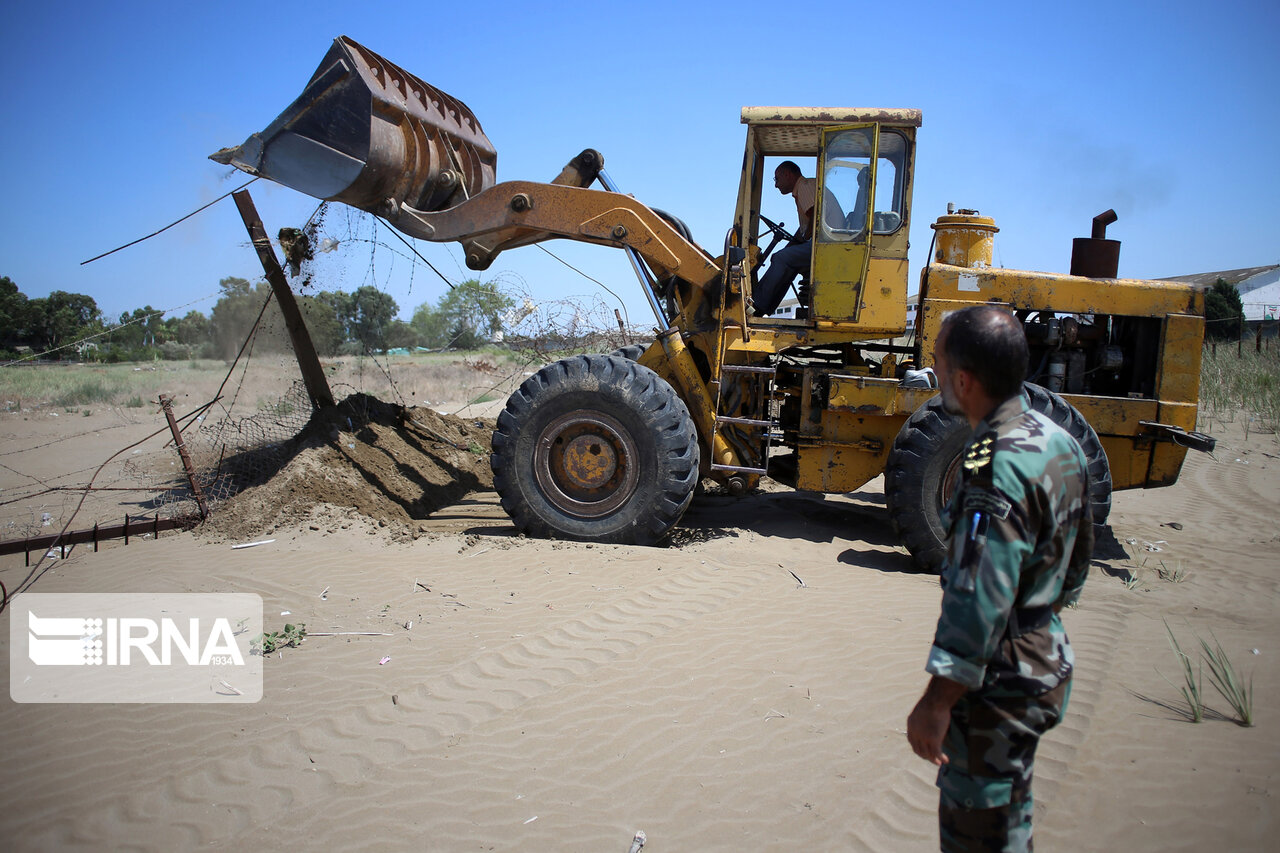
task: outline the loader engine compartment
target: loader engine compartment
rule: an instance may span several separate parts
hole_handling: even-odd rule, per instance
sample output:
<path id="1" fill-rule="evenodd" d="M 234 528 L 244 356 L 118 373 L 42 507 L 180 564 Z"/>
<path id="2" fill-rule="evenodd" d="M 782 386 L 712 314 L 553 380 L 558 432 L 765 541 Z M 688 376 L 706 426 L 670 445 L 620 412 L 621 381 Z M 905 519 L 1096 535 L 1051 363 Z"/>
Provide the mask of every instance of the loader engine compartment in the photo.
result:
<path id="1" fill-rule="evenodd" d="M 1161 340 L 1162 319 L 1146 317 L 1056 315 L 1050 312 L 1018 312 L 1027 336 L 1030 352 L 1030 366 L 1027 380 L 1057 393 L 1120 397 L 1154 398 Z"/>

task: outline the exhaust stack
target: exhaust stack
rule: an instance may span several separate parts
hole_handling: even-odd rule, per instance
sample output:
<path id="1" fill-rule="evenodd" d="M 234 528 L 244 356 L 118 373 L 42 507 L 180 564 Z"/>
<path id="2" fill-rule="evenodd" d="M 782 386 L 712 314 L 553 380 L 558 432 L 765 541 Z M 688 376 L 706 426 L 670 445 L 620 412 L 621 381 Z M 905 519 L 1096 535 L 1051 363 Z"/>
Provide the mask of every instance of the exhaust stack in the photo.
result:
<path id="1" fill-rule="evenodd" d="M 1120 241 L 1106 239 L 1106 227 L 1117 220 L 1118 216 L 1112 208 L 1093 218 L 1091 238 L 1074 238 L 1070 270 L 1071 275 L 1095 278 L 1117 278 L 1120 246 Z"/>

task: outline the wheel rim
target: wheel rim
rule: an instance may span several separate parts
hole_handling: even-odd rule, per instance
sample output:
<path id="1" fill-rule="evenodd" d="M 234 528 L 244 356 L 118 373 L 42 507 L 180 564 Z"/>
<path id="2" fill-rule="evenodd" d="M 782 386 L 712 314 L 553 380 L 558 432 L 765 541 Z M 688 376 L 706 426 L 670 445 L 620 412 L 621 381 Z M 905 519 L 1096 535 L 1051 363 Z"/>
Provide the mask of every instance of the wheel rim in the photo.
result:
<path id="1" fill-rule="evenodd" d="M 637 448 L 627 431 L 618 420 L 602 412 L 578 411 L 560 416 L 541 431 L 534 452 L 534 473 L 539 486 L 546 498 L 561 511 L 583 518 L 595 518 L 609 514 L 627 502 L 636 489 L 639 477 Z"/>

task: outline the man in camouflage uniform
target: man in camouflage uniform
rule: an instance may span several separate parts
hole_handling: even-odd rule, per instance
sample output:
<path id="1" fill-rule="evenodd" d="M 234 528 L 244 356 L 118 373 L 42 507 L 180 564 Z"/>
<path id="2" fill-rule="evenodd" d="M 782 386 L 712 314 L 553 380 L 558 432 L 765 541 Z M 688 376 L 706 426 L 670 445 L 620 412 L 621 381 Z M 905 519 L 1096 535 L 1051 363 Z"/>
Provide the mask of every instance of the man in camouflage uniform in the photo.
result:
<path id="1" fill-rule="evenodd" d="M 1068 700 L 1074 656 L 1057 613 L 1077 600 L 1085 580 L 1093 544 L 1085 459 L 1075 439 L 1029 405 L 1020 392 L 1029 357 L 1021 323 L 997 306 L 973 306 L 945 316 L 933 356 L 944 408 L 967 418 L 975 431 L 964 453 L 962 480 L 942 520 L 949 525 L 950 550 L 942 569 L 943 605 L 926 669 L 933 677 L 908 719 L 908 737 L 915 754 L 939 766 L 941 850 L 1031 850 L 1033 758 L 1040 736 L 1059 722 Z"/>

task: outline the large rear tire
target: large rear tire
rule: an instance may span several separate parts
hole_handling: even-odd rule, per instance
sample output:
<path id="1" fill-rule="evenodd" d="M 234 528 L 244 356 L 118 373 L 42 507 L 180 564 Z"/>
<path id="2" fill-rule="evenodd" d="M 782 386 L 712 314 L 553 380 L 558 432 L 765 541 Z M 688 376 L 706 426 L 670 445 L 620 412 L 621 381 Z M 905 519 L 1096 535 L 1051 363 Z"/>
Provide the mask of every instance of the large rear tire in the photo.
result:
<path id="1" fill-rule="evenodd" d="M 644 344 L 632 344 L 617 349 L 609 354 L 614 357 L 620 357 L 629 361 L 636 362 L 647 350 L 650 345 Z"/>
<path id="2" fill-rule="evenodd" d="M 937 573 L 945 557 L 947 532 L 942 525 L 941 513 L 959 483 L 961 455 L 971 434 L 971 428 L 963 417 L 949 414 L 942 407 L 941 395 L 936 395 L 915 411 L 899 431 L 886 462 L 884 491 L 891 523 L 898 538 L 907 548 L 917 565 L 924 571 Z"/>
<path id="3" fill-rule="evenodd" d="M 1075 438 L 1085 456 L 1089 479 L 1088 488 L 1094 524 L 1103 524 L 1109 516 L 1113 486 L 1107 457 L 1096 432 L 1080 412 L 1056 393 L 1034 383 L 1024 383 L 1024 395 L 1029 398 L 1031 407 L 1044 414 Z"/>
<path id="4" fill-rule="evenodd" d="M 698 478 L 699 450 L 696 432 L 686 406 L 668 383 L 651 370 L 621 356 L 585 355 L 565 359 L 544 367 L 511 395 L 493 433 L 491 465 L 500 502 L 519 530 L 530 535 L 606 543 L 652 545 L 663 541 L 688 507 Z"/>
<path id="5" fill-rule="evenodd" d="M 891 521 L 898 536 L 923 570 L 937 573 L 946 554 L 946 530 L 942 527 L 941 514 L 959 482 L 960 458 L 970 434 L 969 426 L 962 417 L 946 414 L 937 395 L 916 411 L 902 427 L 887 460 L 885 472 L 885 494 Z M 1068 432 L 1079 444 L 1085 457 L 1088 474 L 1088 490 L 1095 524 L 1104 523 L 1110 512 L 1112 483 L 1107 457 L 1096 433 L 1080 413 L 1059 395 L 1033 383 L 1024 383 L 1023 392 L 1031 406 Z"/>

